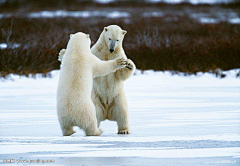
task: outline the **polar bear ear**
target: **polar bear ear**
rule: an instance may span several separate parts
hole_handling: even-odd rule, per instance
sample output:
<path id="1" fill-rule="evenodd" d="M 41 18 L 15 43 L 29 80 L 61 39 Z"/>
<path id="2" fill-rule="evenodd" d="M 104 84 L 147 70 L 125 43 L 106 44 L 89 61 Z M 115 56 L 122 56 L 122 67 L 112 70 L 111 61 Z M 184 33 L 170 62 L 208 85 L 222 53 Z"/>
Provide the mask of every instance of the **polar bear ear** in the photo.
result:
<path id="1" fill-rule="evenodd" d="M 108 31 L 108 28 L 106 27 L 103 28 L 105 29 L 103 30 Z"/>
<path id="2" fill-rule="evenodd" d="M 74 34 L 70 34 L 70 39 L 73 35 Z"/>
<path id="3" fill-rule="evenodd" d="M 86 34 L 87 38 L 90 38 L 90 35 L 88 34 Z"/>
<path id="4" fill-rule="evenodd" d="M 122 34 L 124 35 L 128 32 L 126 30 L 122 30 Z"/>

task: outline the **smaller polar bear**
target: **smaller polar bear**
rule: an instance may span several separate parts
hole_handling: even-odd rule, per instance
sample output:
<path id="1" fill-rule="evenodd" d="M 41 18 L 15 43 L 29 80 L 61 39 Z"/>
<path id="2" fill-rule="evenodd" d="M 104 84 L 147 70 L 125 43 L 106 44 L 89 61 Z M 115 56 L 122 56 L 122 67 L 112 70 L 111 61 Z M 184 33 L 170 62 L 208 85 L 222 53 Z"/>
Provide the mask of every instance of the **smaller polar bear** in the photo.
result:
<path id="1" fill-rule="evenodd" d="M 95 107 L 91 99 L 91 96 L 93 84 L 93 78 L 99 76 L 103 76 L 115 71 L 126 66 L 126 61 L 122 58 L 117 58 L 113 60 L 109 61 L 102 61 L 92 54 L 90 50 L 90 45 L 91 41 L 89 35 L 79 32 L 71 36 L 67 45 L 67 49 L 60 52 L 60 55 L 64 53 L 66 54 L 61 58 L 62 63 L 61 67 L 59 80 L 57 94 L 57 108 L 58 118 L 61 128 L 63 136 L 68 136 L 74 133 L 73 126 L 77 126 L 85 131 L 87 136 L 98 136 L 103 132 L 98 128 L 97 123 L 96 112 Z"/>
<path id="2" fill-rule="evenodd" d="M 133 61 L 127 58 L 122 45 L 124 37 L 127 32 L 126 30 L 122 30 L 119 26 L 115 25 L 111 25 L 104 28 L 98 40 L 91 49 L 92 53 L 102 60 L 112 60 L 117 57 L 121 57 L 127 59 L 127 63 L 126 67 L 111 73 L 103 77 L 94 78 L 93 85 L 92 99 L 94 104 L 96 108 L 97 117 L 98 121 L 98 127 L 101 122 L 107 119 L 112 121 L 116 121 L 118 126 L 118 134 L 130 134 L 129 120 L 129 116 L 127 102 L 124 90 L 124 81 L 131 77 L 135 71 L 136 67 Z"/>

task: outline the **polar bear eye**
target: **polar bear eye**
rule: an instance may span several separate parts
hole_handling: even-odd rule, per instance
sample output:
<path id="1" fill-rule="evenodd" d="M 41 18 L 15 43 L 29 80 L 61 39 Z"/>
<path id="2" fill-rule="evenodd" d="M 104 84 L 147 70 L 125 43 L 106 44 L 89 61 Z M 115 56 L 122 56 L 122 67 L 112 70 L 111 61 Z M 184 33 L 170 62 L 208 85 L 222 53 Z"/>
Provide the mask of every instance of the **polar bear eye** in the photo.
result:
<path id="1" fill-rule="evenodd" d="M 108 39 L 111 40 L 111 38 Z"/>
<path id="2" fill-rule="evenodd" d="M 118 41 L 120 40 L 115 40 Z"/>

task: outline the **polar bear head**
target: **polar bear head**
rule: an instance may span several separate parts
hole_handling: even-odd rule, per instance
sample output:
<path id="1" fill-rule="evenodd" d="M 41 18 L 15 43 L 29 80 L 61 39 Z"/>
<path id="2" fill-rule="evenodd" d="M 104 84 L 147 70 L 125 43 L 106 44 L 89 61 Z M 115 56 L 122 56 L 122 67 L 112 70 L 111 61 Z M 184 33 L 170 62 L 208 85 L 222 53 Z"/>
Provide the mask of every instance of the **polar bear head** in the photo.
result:
<path id="1" fill-rule="evenodd" d="M 128 32 L 126 31 L 121 29 L 119 26 L 115 25 L 111 25 L 109 26 L 104 28 L 104 39 L 109 51 L 110 51 L 110 53 L 114 52 L 114 51 L 118 46 L 122 46 L 122 42 L 124 38 L 124 35 Z"/>
<path id="2" fill-rule="evenodd" d="M 70 39 L 67 45 L 67 49 L 70 50 L 89 50 L 90 52 L 90 47 L 91 43 L 90 36 L 91 35 L 80 32 L 76 32 L 78 33 L 72 34 L 70 35 Z"/>

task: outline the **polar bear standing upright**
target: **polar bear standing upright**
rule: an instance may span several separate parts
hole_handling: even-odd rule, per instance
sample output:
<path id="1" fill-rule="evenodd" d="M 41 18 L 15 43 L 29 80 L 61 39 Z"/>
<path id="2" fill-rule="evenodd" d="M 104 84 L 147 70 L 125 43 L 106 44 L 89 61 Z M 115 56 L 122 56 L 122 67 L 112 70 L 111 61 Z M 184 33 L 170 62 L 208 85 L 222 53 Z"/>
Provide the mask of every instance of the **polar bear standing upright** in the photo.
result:
<path id="1" fill-rule="evenodd" d="M 117 121 L 118 129 L 118 134 L 129 134 L 130 132 L 129 125 L 129 121 L 128 108 L 126 99 L 124 91 L 124 81 L 130 77 L 134 72 L 136 67 L 134 63 L 129 59 L 127 59 L 127 66 L 113 73 L 111 73 L 106 76 L 102 77 L 94 78 L 93 90 L 92 95 L 92 99 L 96 108 L 97 117 L 98 121 L 98 127 L 101 121 L 103 121 L 107 119 L 113 121 Z M 124 50 L 122 46 L 122 42 L 127 31 L 123 30 L 117 25 L 111 25 L 104 28 L 98 40 L 95 45 L 91 48 L 91 52 L 95 55 L 102 60 L 111 60 L 117 57 L 121 57 L 125 59 L 127 58 L 125 54 Z"/>
<path id="2" fill-rule="evenodd" d="M 57 94 L 57 107 L 58 119 L 64 136 L 68 136 L 74 133 L 73 126 L 77 126 L 85 131 L 86 135 L 90 136 L 96 136 L 101 134 L 103 132 L 98 128 L 97 123 L 96 112 L 95 107 L 91 99 L 91 96 L 93 84 L 93 78 L 98 76 L 102 76 L 121 68 L 125 67 L 126 62 L 122 58 L 118 58 L 114 60 L 110 61 L 102 61 L 92 54 L 90 50 L 90 44 L 91 42 L 89 36 L 83 33 L 79 32 L 73 35 L 72 35 L 68 43 L 66 51 L 64 50 L 65 55 L 61 57 L 62 64 L 61 67 L 58 87 Z"/>

